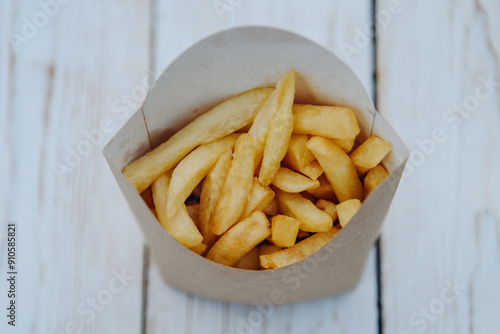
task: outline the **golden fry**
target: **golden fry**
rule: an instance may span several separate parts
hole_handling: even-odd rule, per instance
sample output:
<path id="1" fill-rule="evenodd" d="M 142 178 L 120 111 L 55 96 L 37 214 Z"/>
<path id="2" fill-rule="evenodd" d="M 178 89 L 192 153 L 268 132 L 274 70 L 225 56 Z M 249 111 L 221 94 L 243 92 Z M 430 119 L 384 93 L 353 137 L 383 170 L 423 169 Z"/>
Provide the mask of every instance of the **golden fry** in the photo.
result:
<path id="1" fill-rule="evenodd" d="M 206 250 L 207 246 L 206 244 L 202 243 L 199 244 L 195 246 L 189 249 L 196 253 L 200 255 Z"/>
<path id="2" fill-rule="evenodd" d="M 161 175 L 176 165 L 183 157 L 200 144 L 206 144 L 230 134 L 252 122 L 257 112 L 262 104 L 275 89 L 269 88 L 256 88 L 245 92 L 222 103 L 198 117 L 158 147 L 125 166 L 122 172 L 129 182 L 141 193 Z"/>
<path id="3" fill-rule="evenodd" d="M 247 202 L 248 196 L 252 190 L 254 169 L 253 166 L 255 148 L 251 136 L 247 134 L 242 134 L 236 142 L 232 161 L 228 173 L 220 194 L 214 213 L 211 219 L 212 230 L 215 235 L 220 235 L 226 231 L 237 222 L 243 211 Z"/>
<path id="4" fill-rule="evenodd" d="M 354 216 L 362 205 L 360 201 L 357 199 L 350 199 L 352 200 L 347 200 L 343 202 L 342 202 L 336 206 L 337 211 L 340 225 L 344 228 Z"/>
<path id="5" fill-rule="evenodd" d="M 167 199 L 167 213 L 168 217 L 172 217 L 180 206 L 189 196 L 193 190 L 210 171 L 213 167 L 222 153 L 233 147 L 237 139 L 240 134 L 232 134 L 219 139 L 209 144 L 199 146 L 178 163 L 173 172 Z"/>
<path id="6" fill-rule="evenodd" d="M 196 246 L 202 242 L 203 238 L 193 221 L 188 214 L 186 206 L 183 202 L 181 206 L 174 217 L 168 218 L 166 213 L 167 201 L 167 194 L 170 183 L 170 175 L 169 174 L 162 174 L 152 185 L 152 190 L 153 198 L 160 223 L 168 233 L 180 243 L 189 248 Z"/>
<path id="7" fill-rule="evenodd" d="M 310 201 L 299 194 L 293 193 L 288 193 L 278 190 L 275 191 L 279 206 L 279 212 L 285 215 L 295 218 L 301 222 L 300 229 L 309 232 L 325 232 L 330 230 L 333 225 L 333 220 L 328 214 L 318 208 Z"/>
<path id="8" fill-rule="evenodd" d="M 328 180 L 324 174 L 323 174 L 317 179 L 320 183 L 319 187 L 313 189 L 309 189 L 308 192 L 309 193 L 313 195 L 317 198 L 328 200 L 333 202 L 336 198 L 331 185 Z"/>
<path id="9" fill-rule="evenodd" d="M 286 154 L 289 142 L 293 129 L 294 123 L 293 118 L 292 107 L 295 94 L 295 81 L 296 75 L 295 71 L 290 71 L 290 79 L 280 101 L 279 107 L 273 120 L 266 139 L 259 177 L 259 180 L 263 186 L 267 186 L 270 184 L 280 166 L 280 164 Z"/>
<path id="10" fill-rule="evenodd" d="M 312 152 L 320 164 L 324 171 L 326 176 L 330 183 L 338 200 L 342 202 L 349 199 L 362 199 L 363 193 L 363 189 L 354 165 L 353 163 L 347 154 L 330 140 L 319 136 L 316 136 L 311 138 L 307 144 L 308 149 Z"/>
<path id="11" fill-rule="evenodd" d="M 354 164 L 359 175 L 362 175 L 372 168 L 379 164 L 388 153 L 392 150 L 392 146 L 387 142 L 379 137 L 375 136 L 372 136 L 363 143 L 351 154 L 351 158 Z"/>
<path id="12" fill-rule="evenodd" d="M 353 140 L 361 132 L 355 115 L 352 109 L 335 106 L 323 106 L 305 105 L 293 104 L 294 122 L 294 133 L 299 134 L 308 134 L 337 139 L 346 139 Z"/>
<path id="13" fill-rule="evenodd" d="M 236 263 L 234 267 L 239 269 L 252 270 L 258 270 L 260 266 L 260 262 L 259 255 L 260 257 L 260 252 L 258 247 L 255 247 L 247 253 Z"/>
<path id="14" fill-rule="evenodd" d="M 292 247 L 295 243 L 301 222 L 291 217 L 283 215 L 277 215 L 272 218 L 271 222 L 272 228 L 272 240 L 275 245 L 279 247 Z"/>
<path id="15" fill-rule="evenodd" d="M 289 161 L 291 165 L 296 166 L 301 169 L 315 160 L 315 158 L 307 148 L 306 145 L 309 139 L 307 135 L 292 134 L 284 160 Z"/>
<path id="16" fill-rule="evenodd" d="M 367 174 L 364 180 L 364 182 L 365 198 L 381 184 L 389 175 L 389 174 L 382 165 L 377 165 L 377 166 L 370 170 Z"/>
<path id="17" fill-rule="evenodd" d="M 336 209 L 336 205 L 332 202 L 323 199 L 320 199 L 316 202 L 316 206 L 320 209 L 327 213 L 332 219 L 334 222 L 338 217 L 337 211 Z"/>
<path id="18" fill-rule="evenodd" d="M 269 216 L 273 216 L 277 214 L 278 214 L 278 203 L 275 197 L 274 197 L 270 203 L 268 205 L 263 211 L 263 213 Z"/>
<path id="19" fill-rule="evenodd" d="M 202 188 L 200 198 L 199 227 L 204 239 L 203 240 L 209 250 L 215 241 L 217 236 L 212 232 L 211 219 L 216 206 L 224 183 L 226 179 L 231 162 L 232 150 L 228 149 L 218 158 L 217 162 L 205 179 Z"/>
<path id="20" fill-rule="evenodd" d="M 293 246 L 268 255 L 261 255 L 260 257 L 261 265 L 267 269 L 272 269 L 284 267 L 297 262 L 313 254 L 324 246 L 341 230 L 333 226 L 329 231 L 317 233 L 299 242 Z"/>
<path id="21" fill-rule="evenodd" d="M 220 238 L 213 246 L 207 254 L 207 259 L 224 265 L 231 266 L 235 265 L 242 257 L 270 235 L 271 235 L 271 228 L 268 220 L 264 214 L 260 211 L 256 211 L 244 220 L 238 223 L 224 234 Z"/>

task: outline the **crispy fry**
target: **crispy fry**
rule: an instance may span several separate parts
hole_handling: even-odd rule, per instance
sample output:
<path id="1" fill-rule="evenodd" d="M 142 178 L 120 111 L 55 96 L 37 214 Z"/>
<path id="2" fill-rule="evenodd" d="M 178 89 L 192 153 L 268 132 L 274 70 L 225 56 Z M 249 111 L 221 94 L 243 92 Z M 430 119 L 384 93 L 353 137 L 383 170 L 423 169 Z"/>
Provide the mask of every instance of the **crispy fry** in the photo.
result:
<path id="1" fill-rule="evenodd" d="M 335 106 L 323 106 L 305 105 L 293 104 L 294 122 L 294 133 L 299 134 L 308 134 L 321 136 L 329 138 L 340 139 L 346 139 L 353 140 L 360 133 L 360 129 L 354 113 L 351 109 Z"/>
<path id="2" fill-rule="evenodd" d="M 320 164 L 324 171 L 326 176 L 330 183 L 338 200 L 342 202 L 349 199 L 362 199 L 363 191 L 361 183 L 356 172 L 355 166 L 347 154 L 330 140 L 319 136 L 316 136 L 311 138 L 307 144 L 308 149 L 312 152 Z"/>
<path id="3" fill-rule="evenodd" d="M 315 159 L 311 152 L 307 149 L 306 145 L 309 139 L 307 135 L 292 134 L 284 160 L 289 162 L 290 164 L 299 168 L 302 168 L 314 161 Z"/>
<path id="4" fill-rule="evenodd" d="M 252 137 L 255 147 L 255 169 L 259 164 L 263 156 L 266 141 L 271 125 L 279 107 L 283 97 L 295 84 L 295 77 L 296 75 L 294 71 L 288 71 L 279 81 L 274 91 L 261 106 L 255 118 L 251 127 L 248 132 Z"/>
<path id="5" fill-rule="evenodd" d="M 207 176 L 203 184 L 200 197 L 200 202 L 199 225 L 201 233 L 204 238 L 203 240 L 209 250 L 215 241 L 217 236 L 212 232 L 211 219 L 221 192 L 222 187 L 225 181 L 231 163 L 232 151 L 231 149 L 227 149 L 218 159 L 216 164 Z"/>
<path id="6" fill-rule="evenodd" d="M 220 238 L 213 246 L 207 254 L 207 259 L 224 265 L 233 266 L 247 253 L 271 234 L 271 228 L 268 220 L 264 214 L 260 211 L 256 211 L 244 220 L 238 223 L 224 234 Z"/>
<path id="7" fill-rule="evenodd" d="M 352 200 L 347 200 L 343 202 L 342 202 L 336 206 L 337 211 L 340 225 L 343 227 L 345 227 L 356 213 L 359 209 L 361 206 L 361 202 L 357 199 L 350 199 Z"/>
<path id="8" fill-rule="evenodd" d="M 341 230 L 333 226 L 329 231 L 317 233 L 303 240 L 291 247 L 268 255 L 261 255 L 260 258 L 261 264 L 264 268 L 271 269 L 280 268 L 297 262 L 313 254 L 324 246 Z"/>
<path id="9" fill-rule="evenodd" d="M 172 217 L 180 206 L 189 196 L 193 190 L 210 171 L 217 161 L 219 156 L 225 151 L 232 148 L 240 134 L 232 134 L 219 139 L 209 144 L 199 146 L 184 158 L 175 168 L 172 175 L 171 184 L 168 192 L 167 203 L 167 213 L 168 217 Z"/>
<path id="10" fill-rule="evenodd" d="M 308 192 L 309 193 L 313 195 L 317 198 L 323 199 L 331 201 L 335 201 L 336 198 L 331 185 L 328 180 L 324 174 L 322 174 L 318 179 L 319 183 L 320 183 L 319 187 L 313 189 L 309 189 Z"/>
<path id="11" fill-rule="evenodd" d="M 252 190 L 248 196 L 248 199 L 244 211 L 239 219 L 242 220 L 248 217 L 252 212 L 257 211 L 264 211 L 274 198 L 275 194 L 269 187 L 265 187 L 260 184 L 257 177 L 255 177 L 253 183 Z"/>
<path id="12" fill-rule="evenodd" d="M 279 212 L 285 215 L 295 218 L 301 222 L 300 229 L 304 231 L 313 232 L 325 232 L 331 229 L 333 222 L 332 218 L 323 211 L 318 208 L 310 201 L 306 199 L 299 194 L 291 193 L 287 193 L 277 189 L 275 192 L 279 205 Z"/>
<path id="13" fill-rule="evenodd" d="M 198 204 L 193 204 L 189 205 L 186 205 L 187 210 L 188 214 L 195 224 L 198 229 L 199 229 L 199 215 L 200 205 Z"/>
<path id="14" fill-rule="evenodd" d="M 296 74 L 294 70 L 286 73 L 290 75 L 290 79 L 287 84 L 275 116 L 271 124 L 268 135 L 266 139 L 259 177 L 259 180 L 263 186 L 267 186 L 270 184 L 280 166 L 280 163 L 286 154 L 289 142 L 293 129 L 294 123 L 293 118 L 292 107 L 295 94 L 295 82 Z"/>
<path id="15" fill-rule="evenodd" d="M 351 158 L 356 168 L 358 175 L 362 175 L 372 168 L 379 164 L 388 153 L 392 150 L 392 146 L 387 142 L 379 137 L 375 136 L 372 136 L 363 143 L 351 154 Z"/>
<path id="16" fill-rule="evenodd" d="M 275 245 L 279 247 L 292 247 L 295 243 L 301 222 L 294 218 L 288 216 L 282 215 L 277 215 L 272 218 L 271 222 L 272 226 L 272 240 Z"/>
<path id="17" fill-rule="evenodd" d="M 259 249 L 260 248 L 256 247 L 250 251 L 243 256 L 235 265 L 234 267 L 239 269 L 252 270 L 258 270 L 260 266 L 260 260 L 259 258 L 260 254 Z"/>
<path id="18" fill-rule="evenodd" d="M 236 142 L 232 161 L 213 215 L 211 219 L 212 230 L 215 235 L 220 235 L 229 229 L 232 225 L 236 223 L 239 218 L 242 214 L 247 202 L 248 196 L 252 189 L 254 168 L 253 167 L 254 152 L 255 150 L 252 138 L 249 134 L 242 134 Z"/>
<path id="19" fill-rule="evenodd" d="M 354 146 L 356 137 L 351 139 L 332 139 L 333 142 L 345 152 L 348 153 L 351 151 Z"/>
<path id="20" fill-rule="evenodd" d="M 230 134 L 252 122 L 257 112 L 262 104 L 275 89 L 269 88 L 256 88 L 245 92 L 224 102 L 207 112 L 201 115 L 179 131 L 165 142 L 150 152 L 125 166 L 122 172 L 129 182 L 141 193 L 161 175 L 176 165 L 183 157 L 200 144 L 206 144 Z"/>
<path id="21" fill-rule="evenodd" d="M 258 247 L 259 251 L 259 255 L 267 255 L 272 254 L 281 250 L 282 248 L 279 247 L 275 245 L 262 245 Z"/>
<path id="22" fill-rule="evenodd" d="M 310 179 L 306 177 L 287 168 L 280 167 L 277 172 L 272 182 L 273 185 L 282 190 L 287 192 L 296 193 L 316 188 L 320 186 L 319 181 Z"/>
<path id="23" fill-rule="evenodd" d="M 278 212 L 278 203 L 275 197 L 274 197 L 270 203 L 268 205 L 263 211 L 266 215 L 273 216 L 277 214 Z"/>
<path id="24" fill-rule="evenodd" d="M 322 173 L 323 175 L 323 170 L 318 162 L 315 160 L 303 167 L 301 167 L 294 161 L 289 159 L 288 160 L 286 155 L 283 160 L 283 164 L 287 167 L 308 177 L 313 180 L 316 180 Z"/>
<path id="25" fill-rule="evenodd" d="M 302 239 L 310 236 L 310 233 L 308 232 L 304 232 L 306 231 L 299 230 L 297 235 L 297 239 L 298 238 Z"/>
<path id="26" fill-rule="evenodd" d="M 336 209 L 336 205 L 332 202 L 323 199 L 320 199 L 316 202 L 316 206 L 320 209 L 327 213 L 332 219 L 334 222 L 338 217 L 337 211 Z"/>
<path id="27" fill-rule="evenodd" d="M 166 213 L 167 201 L 167 194 L 170 183 L 170 173 L 166 173 L 161 175 L 152 185 L 153 198 L 160 223 L 168 233 L 180 243 L 189 248 L 196 246 L 202 242 L 203 238 L 192 220 L 189 216 L 186 207 L 184 203 L 181 204 L 181 207 L 173 218 L 168 218 Z"/>
<path id="28" fill-rule="evenodd" d="M 389 174 L 382 165 L 377 165 L 377 166 L 370 170 L 367 174 L 364 180 L 364 182 L 365 198 L 381 184 L 389 175 Z"/>

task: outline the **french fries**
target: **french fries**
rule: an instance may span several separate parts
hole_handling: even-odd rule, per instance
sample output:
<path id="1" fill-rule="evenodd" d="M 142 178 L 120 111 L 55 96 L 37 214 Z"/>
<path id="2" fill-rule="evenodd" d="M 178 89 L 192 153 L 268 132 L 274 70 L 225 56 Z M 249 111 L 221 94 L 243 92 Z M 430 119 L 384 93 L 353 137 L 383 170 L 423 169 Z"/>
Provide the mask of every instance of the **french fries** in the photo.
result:
<path id="1" fill-rule="evenodd" d="M 272 218 L 271 222 L 272 228 L 272 241 L 276 246 L 281 247 L 292 247 L 295 243 L 301 222 L 293 218 L 283 215 L 277 215 Z"/>
<path id="2" fill-rule="evenodd" d="M 353 110 L 343 107 L 294 104 L 296 72 L 292 70 L 285 73 L 275 88 L 258 88 L 249 90 L 222 103 L 194 120 L 157 148 L 126 166 L 121 172 L 140 193 L 165 230 L 183 245 L 192 251 L 220 264 L 246 270 L 276 269 L 295 263 L 314 253 L 329 242 L 353 218 L 367 196 L 389 176 L 381 161 L 392 150 L 391 145 L 379 137 L 371 137 L 362 144 L 358 137 L 360 129 Z"/>
<path id="3" fill-rule="evenodd" d="M 274 198 L 275 194 L 269 187 L 265 187 L 261 185 L 257 178 L 254 178 L 252 190 L 248 196 L 248 199 L 244 210 L 240 218 L 240 220 L 247 218 L 249 215 L 255 211 L 262 211 L 266 209 L 271 203 Z"/>
<path id="4" fill-rule="evenodd" d="M 251 135 L 255 146 L 255 169 L 259 164 L 263 156 L 265 146 L 267 137 L 276 114 L 280 106 L 280 103 L 285 95 L 288 100 L 292 89 L 294 94 L 295 78 L 296 75 L 294 71 L 288 71 L 277 84 L 276 89 L 267 99 L 259 110 L 252 125 L 248 131 L 248 134 Z"/>
<path id="5" fill-rule="evenodd" d="M 199 145 L 208 143 L 228 135 L 252 122 L 257 112 L 262 104 L 275 89 L 269 88 L 256 88 L 245 92 L 222 103 L 198 117 L 158 147 L 130 163 L 121 172 L 140 194 L 161 175 L 177 164 L 186 154 Z"/>
<path id="6" fill-rule="evenodd" d="M 365 198 L 381 184 L 389 175 L 389 173 L 385 170 L 383 166 L 379 165 L 377 165 L 377 166 L 370 170 L 367 174 L 364 180 L 364 182 Z"/>
<path id="7" fill-rule="evenodd" d="M 379 164 L 388 153 L 392 150 L 392 146 L 388 142 L 376 136 L 372 136 L 363 143 L 351 154 L 351 158 L 354 164 L 359 175 L 363 175 L 369 170 Z"/>
<path id="8" fill-rule="evenodd" d="M 166 231 L 170 233 L 178 242 L 187 247 L 190 248 L 197 246 L 203 241 L 203 237 L 194 223 L 188 214 L 185 203 L 181 204 L 174 217 L 168 217 L 166 213 L 167 202 L 166 202 L 168 190 L 170 186 L 170 174 L 162 174 L 152 185 L 152 193 L 155 206 L 159 221 Z"/>
<path id="9" fill-rule="evenodd" d="M 300 229 L 309 232 L 325 232 L 330 230 L 333 224 L 332 218 L 326 213 L 318 208 L 310 201 L 306 199 L 299 194 L 292 193 L 288 193 L 278 190 L 275 191 L 279 206 L 279 212 L 285 215 L 295 218 L 301 222 Z"/>
<path id="10" fill-rule="evenodd" d="M 292 107 L 295 94 L 295 79 L 296 75 L 295 71 L 289 71 L 285 76 L 290 75 L 290 81 L 283 93 L 278 109 L 270 127 L 268 135 L 266 139 L 259 177 L 259 181 L 265 186 L 268 186 L 272 181 L 276 173 L 280 166 L 281 161 L 285 156 L 293 129 L 294 123 L 294 117 L 292 111 Z"/>
<path id="11" fill-rule="evenodd" d="M 307 134 L 321 136 L 336 139 L 342 139 L 354 140 L 360 132 L 360 129 L 354 113 L 351 109 L 334 106 L 320 106 L 293 104 L 294 122 L 294 127 L 293 132 L 297 134 Z"/>
<path id="12" fill-rule="evenodd" d="M 167 203 L 167 213 L 168 217 L 174 216 L 181 203 L 183 203 L 202 179 L 206 176 L 216 163 L 219 156 L 225 151 L 233 147 L 239 135 L 240 134 L 232 134 L 215 141 L 209 144 L 199 146 L 184 158 L 175 168 L 172 175 L 171 186 L 169 189 Z"/>
<path id="13" fill-rule="evenodd" d="M 347 200 L 337 205 L 336 208 L 338 214 L 339 222 L 342 227 L 345 227 L 354 216 L 357 212 L 361 206 L 361 202 L 357 199 L 350 199 L 352 200 Z"/>
<path id="14" fill-rule="evenodd" d="M 261 255 L 260 257 L 261 265 L 267 269 L 271 269 L 280 268 L 297 262 L 316 252 L 328 243 L 341 229 L 334 227 L 329 230 L 330 231 L 317 233 L 303 240 L 291 247 L 268 255 Z"/>
<path id="15" fill-rule="evenodd" d="M 306 177 L 287 168 L 280 167 L 274 177 L 274 178 L 271 184 L 284 191 L 292 193 L 297 193 L 309 190 L 314 189 L 320 186 L 319 181 L 310 179 Z"/>
<path id="16" fill-rule="evenodd" d="M 211 221 L 213 234 L 220 235 L 226 231 L 237 222 L 238 218 L 242 215 L 253 184 L 254 160 L 254 144 L 251 136 L 247 134 L 242 134 L 235 143 L 233 158 L 225 181 L 213 215 Z"/>
<path id="17" fill-rule="evenodd" d="M 229 149 L 222 153 L 219 157 L 216 164 L 207 176 L 203 184 L 200 197 L 199 227 L 204 239 L 203 240 L 209 250 L 217 238 L 217 237 L 212 231 L 211 219 L 217 203 L 231 163 L 232 151 L 233 150 Z"/>
<path id="18" fill-rule="evenodd" d="M 318 161 L 325 172 L 325 174 L 331 185 L 338 200 L 343 201 L 355 198 L 361 200 L 363 196 L 363 189 L 354 165 L 349 156 L 341 149 L 330 140 L 319 136 L 316 136 L 311 138 L 307 144 L 308 149 L 311 151 Z"/>
<path id="19" fill-rule="evenodd" d="M 213 246 L 207 254 L 207 258 L 215 262 L 229 266 L 233 266 L 235 264 L 247 253 L 270 235 L 271 235 L 271 228 L 267 217 L 260 211 L 256 211 L 247 218 L 237 224 L 225 233 Z M 252 161 L 252 169 L 253 167 L 253 159 Z"/>

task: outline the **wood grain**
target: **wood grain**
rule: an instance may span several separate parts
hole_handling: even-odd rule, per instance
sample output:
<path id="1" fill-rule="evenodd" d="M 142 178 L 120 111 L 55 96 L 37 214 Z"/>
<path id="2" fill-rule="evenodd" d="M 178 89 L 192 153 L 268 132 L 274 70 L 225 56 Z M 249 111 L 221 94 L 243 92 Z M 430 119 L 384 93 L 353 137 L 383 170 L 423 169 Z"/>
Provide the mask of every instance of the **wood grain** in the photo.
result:
<path id="1" fill-rule="evenodd" d="M 141 323 L 142 263 L 142 242 L 139 232 L 100 152 L 104 141 L 110 138 L 109 132 L 95 145 L 80 144 L 87 139 L 82 131 L 93 132 L 104 118 L 109 118 L 115 131 L 123 122 L 112 109 L 113 102 L 124 94 L 131 94 L 133 87 L 141 83 L 148 63 L 149 15 L 148 1 L 119 1 L 121 2 L 80 1 L 58 6 L 58 10 L 17 52 L 3 43 L 1 54 L 2 107 L 1 111 L 2 197 L 3 219 L 18 223 L 18 320 L 15 333 L 50 333 L 73 332 L 78 328 L 83 332 L 139 332 Z M 33 20 L 35 14 L 42 20 L 41 7 L 34 1 L 2 1 L 2 34 L 21 31 L 23 19 Z M 53 162 L 65 163 L 68 149 L 78 150 L 79 144 L 89 153 L 68 172 L 58 178 L 52 167 Z M 2 271 L 2 306 L 6 289 L 4 274 L 6 253 L 2 244 L 0 260 Z M 135 277 L 122 283 L 113 280 L 113 270 Z M 96 311 L 85 305 L 89 298 L 97 298 Z M 11 332 L 2 319 L 0 333 Z"/>
<path id="2" fill-rule="evenodd" d="M 495 144 L 500 140 L 500 94 L 497 86 L 488 94 L 484 87 L 479 93 L 489 95 L 481 100 L 475 99 L 476 90 L 481 84 L 482 77 L 499 81 L 500 31 L 498 21 L 500 7 L 497 1 L 478 0 L 474 1 L 402 1 L 403 10 L 385 27 L 378 27 L 377 64 L 378 106 L 414 152 L 385 225 L 381 243 L 382 255 L 383 327 L 385 333 L 492 333 L 500 328 L 500 305 L 498 301 L 500 289 L 497 283 L 500 278 L 500 214 L 498 204 L 500 197 L 500 177 L 498 173 L 500 153 Z M 465 104 L 470 105 L 470 116 L 466 109 L 463 118 L 448 111 L 455 104 Z M 439 143 L 431 143 L 435 129 L 441 129 L 446 139 Z M 460 287 L 456 294 L 441 291 L 451 291 L 448 285 L 456 280 Z M 387 8 L 390 1 L 377 1 L 377 11 Z"/>
<path id="3" fill-rule="evenodd" d="M 252 306 L 222 303 L 188 295 L 173 289 L 163 282 L 154 263 L 149 273 L 148 298 L 146 326 L 148 333 L 179 332 L 192 333 L 236 333 L 250 330 L 255 333 L 326 333 L 331 331 L 369 333 L 377 333 L 377 320 L 375 258 L 372 253 L 360 283 L 353 292 L 319 301 L 294 305 L 277 306 L 268 311 Z M 299 1 L 243 2 L 223 14 L 221 20 L 210 1 L 206 2 L 200 1 L 187 4 L 174 1 L 157 2 L 153 24 L 154 30 L 154 50 L 155 68 L 161 72 L 177 55 L 197 41 L 215 32 L 235 26 L 254 25 L 265 25 L 286 29 L 305 36 L 342 55 L 339 48 L 341 42 L 351 43 L 355 36 L 354 28 L 358 26 L 363 28 L 370 27 L 371 17 L 370 1 L 357 1 L 350 3 L 335 3 L 320 1 L 308 4 Z M 367 89 L 371 90 L 372 70 L 372 48 L 371 44 L 350 60 L 350 64 L 361 78 Z"/>

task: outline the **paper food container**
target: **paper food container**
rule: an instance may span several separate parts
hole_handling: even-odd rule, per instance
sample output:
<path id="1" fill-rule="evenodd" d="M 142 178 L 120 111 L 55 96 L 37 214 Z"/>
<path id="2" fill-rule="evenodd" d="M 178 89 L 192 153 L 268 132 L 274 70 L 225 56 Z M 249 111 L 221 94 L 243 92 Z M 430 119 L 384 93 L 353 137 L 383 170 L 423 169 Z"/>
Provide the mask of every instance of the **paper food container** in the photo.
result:
<path id="1" fill-rule="evenodd" d="M 193 294 L 226 301 L 245 303 L 289 303 L 319 298 L 340 293 L 355 287 L 359 279 L 370 251 L 377 239 L 400 180 L 409 152 L 400 138 L 386 120 L 376 111 L 368 94 L 352 70 L 329 51 L 304 38 L 289 32 L 266 27 L 242 27 L 219 32 L 194 45 L 178 57 L 161 75 L 150 91 L 142 107 L 133 115 L 104 148 L 103 152 L 121 190 L 132 210 L 152 251 L 153 257 L 159 266 L 166 282 L 172 286 Z M 380 136 L 392 144 L 393 150 L 383 163 L 391 174 L 366 200 L 358 212 L 345 228 L 324 247 L 313 255 L 295 264 L 275 270 L 251 271 L 231 268 L 209 261 L 181 245 L 164 230 L 141 197 L 120 172 L 126 164 L 150 150 L 150 140 L 154 148 L 199 115 L 228 98 L 254 87 L 275 85 L 288 69 L 297 70 L 296 101 L 303 103 L 346 106 L 354 110 L 361 128 L 360 138 L 364 140 L 372 134 Z"/>

